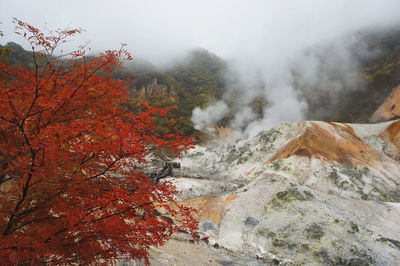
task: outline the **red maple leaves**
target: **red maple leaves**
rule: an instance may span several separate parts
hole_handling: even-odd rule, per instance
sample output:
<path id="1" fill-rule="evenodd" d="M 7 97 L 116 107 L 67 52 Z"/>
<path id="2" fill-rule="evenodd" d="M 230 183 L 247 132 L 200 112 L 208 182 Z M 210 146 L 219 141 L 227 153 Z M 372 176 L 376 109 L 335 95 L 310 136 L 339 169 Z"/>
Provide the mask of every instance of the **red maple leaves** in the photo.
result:
<path id="1" fill-rule="evenodd" d="M 108 51 L 95 58 L 87 58 L 83 49 L 64 55 L 62 59 L 54 55 L 55 50 L 71 36 L 80 33 L 80 29 L 59 30 L 45 35 L 38 29 L 14 18 L 19 33 L 26 38 L 35 49 L 42 49 L 33 54 L 35 68 L 31 70 L 21 67 L 10 67 L 0 59 L 0 76 L 8 77 L 0 82 L 0 264 L 33 263 L 61 264 L 66 263 L 108 263 L 117 257 L 148 259 L 147 252 L 149 247 L 163 244 L 173 232 L 184 230 L 193 233 L 197 225 L 190 215 L 191 210 L 180 206 L 171 207 L 176 190 L 170 183 L 155 184 L 142 173 L 150 149 L 167 149 L 178 156 L 189 147 L 192 140 L 176 134 L 164 138 L 156 134 L 155 116 L 165 117 L 168 110 L 150 107 L 147 103 L 137 107 L 135 112 L 123 107 L 129 100 L 127 85 L 124 81 L 111 79 L 111 70 L 121 67 L 121 60 L 132 58 L 123 46 L 119 51 Z"/>

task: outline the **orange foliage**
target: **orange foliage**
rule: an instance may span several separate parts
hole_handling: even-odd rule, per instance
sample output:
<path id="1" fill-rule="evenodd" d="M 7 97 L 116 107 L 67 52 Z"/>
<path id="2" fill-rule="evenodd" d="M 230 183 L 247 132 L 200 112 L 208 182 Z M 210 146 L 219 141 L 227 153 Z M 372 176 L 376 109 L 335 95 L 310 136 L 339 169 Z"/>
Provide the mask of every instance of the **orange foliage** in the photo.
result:
<path id="1" fill-rule="evenodd" d="M 28 263 L 66 264 L 70 263 L 87 264 L 109 264 L 114 258 L 123 257 L 129 259 L 142 258 L 148 263 L 148 247 L 162 245 L 172 233 L 183 230 L 193 233 L 196 227 L 189 208 L 169 208 L 167 203 L 173 200 L 176 190 L 170 183 L 155 184 L 142 173 L 146 163 L 145 157 L 149 152 L 149 146 L 156 148 L 165 148 L 177 155 L 189 148 L 192 140 L 176 134 L 164 138 L 156 134 L 155 117 L 166 117 L 168 110 L 141 105 L 136 112 L 121 107 L 127 102 L 127 85 L 124 81 L 110 79 L 111 71 L 121 66 L 121 60 L 132 58 L 123 46 L 119 51 L 108 51 L 93 59 L 86 58 L 84 48 L 64 55 L 62 59 L 54 55 L 54 51 L 71 36 L 79 34 L 81 29 L 58 30 L 46 35 L 36 28 L 14 18 L 17 31 L 29 41 L 35 51 L 33 55 L 35 66 L 33 70 L 11 67 L 0 60 L 0 75 L 8 78 L 0 82 L 0 265 Z M 163 206 L 169 213 L 161 215 L 155 207 Z"/>

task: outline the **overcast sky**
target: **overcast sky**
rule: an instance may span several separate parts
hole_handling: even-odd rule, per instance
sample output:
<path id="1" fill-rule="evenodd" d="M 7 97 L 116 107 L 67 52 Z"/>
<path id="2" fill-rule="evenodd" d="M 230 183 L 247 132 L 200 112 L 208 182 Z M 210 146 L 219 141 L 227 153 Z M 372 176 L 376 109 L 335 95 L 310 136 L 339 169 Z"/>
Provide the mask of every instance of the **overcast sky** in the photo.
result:
<path id="1" fill-rule="evenodd" d="M 191 48 L 203 47 L 223 57 L 233 57 L 239 54 L 252 56 L 263 50 L 273 55 L 285 50 L 292 50 L 329 39 L 347 32 L 368 26 L 375 26 L 394 23 L 400 21 L 400 0 L 246 0 L 201 0 L 196 1 L 186 0 L 78 0 L 25 0 L 0 0 L 0 27 L 7 35 L 0 43 L 11 41 L 23 42 L 11 34 L 11 18 L 15 17 L 40 28 L 46 24 L 48 28 L 64 27 L 68 25 L 85 28 L 86 32 L 82 36 L 80 41 L 89 40 L 94 51 L 119 48 L 120 43 L 127 43 L 134 56 L 144 57 L 154 62 L 162 62 Z"/>

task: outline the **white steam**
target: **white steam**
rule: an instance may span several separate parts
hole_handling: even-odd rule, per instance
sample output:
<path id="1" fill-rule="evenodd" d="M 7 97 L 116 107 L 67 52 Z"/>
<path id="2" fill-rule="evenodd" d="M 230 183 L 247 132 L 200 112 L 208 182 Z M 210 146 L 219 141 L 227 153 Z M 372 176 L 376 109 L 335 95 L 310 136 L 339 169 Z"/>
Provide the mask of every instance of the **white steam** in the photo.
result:
<path id="1" fill-rule="evenodd" d="M 358 59 L 372 56 L 361 40 L 353 35 L 347 34 L 329 42 L 322 42 L 317 45 L 300 47 L 293 49 L 290 55 L 286 54 L 276 61 L 267 58 L 263 61 L 255 59 L 251 61 L 254 65 L 250 67 L 246 59 L 242 59 L 232 64 L 233 74 L 237 79 L 229 82 L 228 91 L 224 98 L 228 101 L 234 95 L 233 109 L 236 109 L 234 118 L 229 125 L 234 131 L 237 138 L 251 137 L 264 130 L 285 122 L 297 122 L 305 119 L 308 108 L 305 98 L 309 99 L 321 94 L 329 95 L 331 103 L 336 101 L 335 96 L 345 88 L 358 89 L 363 86 L 357 78 L 358 70 Z M 264 99 L 268 103 L 264 106 L 261 117 L 250 106 L 258 99 Z"/>
<path id="2" fill-rule="evenodd" d="M 207 131 L 211 133 L 214 131 L 214 125 L 227 114 L 229 110 L 228 106 L 225 102 L 221 101 L 219 101 L 209 105 L 205 108 L 203 109 L 199 107 L 194 108 L 192 115 L 192 121 L 195 126 L 196 129 L 204 131 Z"/>
<path id="3" fill-rule="evenodd" d="M 258 120 L 253 121 L 245 128 L 244 132 L 244 137 L 252 137 L 256 135 L 260 131 L 268 129 L 284 122 L 295 122 L 300 121 L 305 119 L 304 113 L 307 108 L 307 104 L 303 101 L 297 99 L 296 94 L 293 88 L 289 85 L 285 86 L 274 87 L 267 90 L 272 104 L 263 109 L 263 118 Z M 239 134 L 241 132 L 236 130 Z"/>

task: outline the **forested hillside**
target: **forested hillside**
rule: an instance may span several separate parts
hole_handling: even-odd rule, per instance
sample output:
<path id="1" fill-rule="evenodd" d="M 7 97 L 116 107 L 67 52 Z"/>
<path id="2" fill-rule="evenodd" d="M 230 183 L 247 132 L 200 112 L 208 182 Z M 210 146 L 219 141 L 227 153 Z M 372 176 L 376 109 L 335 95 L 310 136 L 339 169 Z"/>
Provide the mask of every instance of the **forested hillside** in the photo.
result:
<path id="1" fill-rule="evenodd" d="M 180 131 L 187 135 L 191 135 L 196 132 L 190 120 L 193 108 L 197 106 L 202 106 L 221 97 L 225 89 L 225 83 L 224 79 L 227 68 L 226 62 L 222 59 L 211 53 L 206 50 L 194 50 L 183 60 L 177 63 L 173 66 L 165 70 L 159 70 L 155 67 L 150 65 L 137 64 L 127 65 L 124 70 L 115 73 L 115 77 L 124 79 L 130 76 L 131 79 L 130 83 L 132 90 L 132 103 L 145 101 L 149 102 L 154 106 L 169 107 L 175 106 L 172 111 L 169 117 L 171 124 L 164 124 L 165 133 L 172 131 Z M 134 72 L 133 76 L 129 75 L 129 72 Z"/>
<path id="2" fill-rule="evenodd" d="M 23 49 L 20 45 L 13 42 L 9 42 L 4 46 L 0 44 L 0 49 L 4 50 L 4 48 L 8 48 L 5 50 L 7 54 L 7 61 L 13 66 L 24 66 L 30 69 L 34 67 L 33 57 L 32 56 L 32 52 L 27 51 Z"/>
<path id="3" fill-rule="evenodd" d="M 135 103 L 148 102 L 153 106 L 170 107 L 169 123 L 160 120 L 162 133 L 181 132 L 187 135 L 202 134 L 194 129 L 191 120 L 192 110 L 197 106 L 203 106 L 220 99 L 227 90 L 226 75 L 230 70 L 227 62 L 208 51 L 203 49 L 197 49 L 188 54 L 184 59 L 165 69 L 160 69 L 147 62 L 138 60 L 126 65 L 122 70 L 114 71 L 113 77 L 129 81 L 131 92 L 130 108 L 135 108 Z M 319 93 L 310 93 L 309 89 L 300 84 L 294 84 L 295 89 L 300 91 L 299 95 L 304 98 L 308 105 L 307 119 L 346 122 L 367 122 L 371 115 L 391 92 L 392 88 L 400 84 L 400 30 L 388 30 L 375 32 L 359 33 L 364 47 L 352 46 L 352 52 L 357 61 L 357 74 L 353 79 L 352 83 L 341 82 L 342 75 L 335 76 L 335 71 L 322 66 L 319 71 L 332 71 L 324 74 L 330 76 L 333 82 L 344 84 L 339 90 L 332 93 L 336 88 L 325 87 L 322 91 L 319 87 L 329 86 L 322 82 L 315 84 L 315 90 Z M 26 51 L 19 45 L 15 43 L 9 43 L 1 48 L 7 47 L 7 60 L 12 65 L 33 68 L 32 51 Z M 268 104 L 268 99 L 260 99 L 253 104 L 252 109 L 261 115 L 263 106 Z M 227 125 L 234 111 L 230 111 L 218 124 Z M 359 55 L 361 50 L 368 50 L 369 56 Z M 330 52 L 328 48 L 322 46 L 322 53 Z M 301 89 L 309 92 L 302 94 Z M 333 93 L 335 99 L 331 100 Z M 232 107 L 228 100 L 228 104 Z"/>
<path id="4" fill-rule="evenodd" d="M 169 107 L 172 109 L 169 118 L 169 124 L 161 120 L 163 133 L 178 132 L 182 132 L 186 135 L 200 134 L 193 127 L 190 120 L 192 111 L 194 107 L 204 105 L 209 102 L 214 100 L 220 98 L 224 91 L 225 85 L 224 77 L 227 70 L 227 65 L 224 60 L 211 53 L 206 50 L 201 49 L 197 49 L 188 54 L 183 60 L 168 68 L 163 70 L 159 70 L 154 66 L 139 60 L 128 64 L 122 70 L 114 71 L 113 76 L 120 79 L 129 80 L 131 89 L 131 105 L 134 109 L 134 104 L 140 102 L 149 102 L 152 106 L 165 107 Z M 32 52 L 24 50 L 21 46 L 15 43 L 9 43 L 1 48 L 7 48 L 7 59 L 10 64 L 14 66 L 25 66 L 29 68 L 33 68 Z"/>
<path id="5" fill-rule="evenodd" d="M 324 95 L 309 100 L 309 119 L 324 120 L 343 122 L 367 122 L 370 116 L 389 95 L 392 89 L 400 84 L 400 30 L 388 30 L 386 31 L 365 33 L 361 36 L 365 41 L 368 52 L 372 54 L 368 57 L 358 57 L 359 64 L 358 75 L 355 79 L 357 89 L 351 88 L 343 88 L 342 92 L 338 94 L 334 104 L 328 96 Z M 353 49 L 353 53 L 357 54 L 357 49 L 362 49 L 356 46 Z"/>

